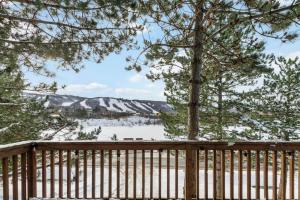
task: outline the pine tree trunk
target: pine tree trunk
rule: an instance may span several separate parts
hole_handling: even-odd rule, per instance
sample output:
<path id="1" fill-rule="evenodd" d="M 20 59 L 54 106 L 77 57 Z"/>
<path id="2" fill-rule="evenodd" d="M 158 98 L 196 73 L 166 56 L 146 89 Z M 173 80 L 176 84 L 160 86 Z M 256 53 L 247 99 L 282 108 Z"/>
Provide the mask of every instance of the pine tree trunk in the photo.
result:
<path id="1" fill-rule="evenodd" d="M 219 69 L 218 78 L 218 121 L 217 127 L 218 126 L 217 134 L 216 139 L 218 140 L 222 140 L 223 138 L 223 91 L 222 78 L 223 74 L 222 73 L 222 69 L 220 65 Z M 217 151 L 216 154 L 216 195 L 217 199 L 222 199 L 222 182 L 221 184 L 222 179 L 221 164 L 222 166 L 221 154 L 222 152 L 221 151 Z"/>
<path id="2" fill-rule="evenodd" d="M 218 76 L 218 119 L 218 123 L 217 140 L 222 140 L 223 138 L 223 97 L 222 99 L 223 95 L 222 78 L 222 70 L 220 66 Z M 222 186 L 221 179 L 222 181 L 221 167 L 222 163 L 221 156 L 221 151 L 217 151 L 216 154 L 216 195 L 217 199 L 222 199 Z"/>
<path id="3" fill-rule="evenodd" d="M 203 15 L 203 9 L 204 2 L 203 0 L 199 0 L 195 7 L 195 15 L 194 40 L 193 55 L 193 59 L 191 65 L 190 93 L 189 95 L 188 120 L 188 139 L 193 140 L 197 139 L 198 134 L 199 130 L 199 105 L 200 87 L 200 83 L 201 73 L 203 61 L 202 62 L 203 52 L 203 27 L 202 23 Z M 194 199 L 197 197 L 196 192 L 196 179 L 197 175 L 196 166 L 196 152 L 192 150 L 192 157 L 191 166 L 190 170 L 194 172 L 193 176 L 189 177 L 189 184 L 187 184 L 193 188 L 188 188 L 191 193 L 188 197 L 186 194 L 186 199 L 191 200 L 189 199 Z"/>
<path id="4" fill-rule="evenodd" d="M 190 87 L 188 117 L 189 115 L 188 122 L 188 126 L 189 132 L 188 139 L 193 140 L 195 140 L 198 135 L 199 127 L 199 107 L 200 85 L 201 73 L 203 62 L 202 58 L 203 56 L 203 28 L 201 24 L 202 22 L 203 15 L 202 11 L 203 3 L 202 1 L 199 1 L 195 11 L 196 16 L 195 27 L 194 26 L 195 32 L 194 38 L 193 59 L 191 65 L 191 72 Z"/>

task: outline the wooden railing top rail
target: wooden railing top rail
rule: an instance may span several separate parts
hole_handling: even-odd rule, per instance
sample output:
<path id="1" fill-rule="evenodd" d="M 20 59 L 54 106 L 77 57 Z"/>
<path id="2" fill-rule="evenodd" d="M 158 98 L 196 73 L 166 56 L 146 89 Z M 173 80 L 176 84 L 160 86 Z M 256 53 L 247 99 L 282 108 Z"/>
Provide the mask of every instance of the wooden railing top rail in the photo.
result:
<path id="1" fill-rule="evenodd" d="M 186 140 L 182 141 L 66 141 L 62 142 L 44 141 L 37 141 L 37 148 L 47 150 L 47 148 L 59 150 L 92 150 L 103 149 L 122 150 L 126 150 L 161 149 L 174 149 L 183 150 L 187 148 L 197 149 L 222 150 L 220 149 L 237 150 L 289 150 L 300 149 L 300 141 L 296 142 L 285 142 L 263 141 L 239 142 L 232 142 L 210 141 L 201 141 Z"/>
<path id="2" fill-rule="evenodd" d="M 24 141 L 26 142 L 21 142 L 15 143 L 4 145 L 0 145 L 0 159 L 2 158 L 9 157 L 15 155 L 17 155 L 28 152 L 33 145 L 35 143 L 32 141 Z"/>
<path id="3" fill-rule="evenodd" d="M 191 140 L 177 141 L 148 141 L 143 141 L 65 141 L 61 142 L 49 141 L 35 141 L 34 144 L 37 149 L 44 150 L 99 150 L 103 149 L 112 150 L 154 150 L 162 149 L 183 150 L 188 149 L 227 150 L 296 150 L 300 150 L 300 141 L 287 142 L 263 141 L 245 141 L 233 142 L 211 141 L 195 141 Z"/>
<path id="4" fill-rule="evenodd" d="M 165 196 L 173 199 L 170 189 L 171 184 L 175 186 L 175 200 L 179 194 L 188 200 L 195 196 L 216 199 L 217 151 L 220 150 L 221 171 L 222 199 L 226 197 L 225 188 L 225 172 L 230 174 L 230 199 L 234 199 L 235 180 L 238 184 L 237 190 L 239 199 L 244 199 L 247 189 L 247 199 L 252 199 L 251 195 L 253 191 L 251 182 L 253 170 L 252 166 L 255 164 L 256 187 L 256 199 L 261 199 L 260 175 L 263 170 L 264 194 L 267 200 L 269 196 L 269 175 L 272 175 L 272 186 L 277 184 L 277 174 L 279 165 L 282 172 L 283 182 L 282 199 L 286 199 L 287 179 L 289 175 L 289 199 L 295 199 L 295 169 L 296 163 L 300 162 L 300 141 L 284 142 L 267 141 L 235 142 L 209 141 L 168 141 L 66 141 L 62 142 L 52 141 L 31 141 L 5 145 L 0 145 L 0 155 L 2 167 L 2 181 L 3 192 L 2 199 L 10 200 L 10 187 L 12 186 L 12 197 L 17 200 L 20 195 L 19 190 L 19 179 L 21 183 L 21 199 L 28 199 L 28 197 L 38 197 L 37 193 L 41 188 L 43 197 L 82 197 L 87 198 L 89 189 L 88 184 L 91 184 L 93 200 L 96 195 L 96 190 L 100 191 L 100 198 L 116 196 L 118 198 L 123 195 L 127 199 L 137 199 L 138 195 L 137 191 L 143 191 L 141 199 L 161 199 Z M 145 186 L 146 169 L 149 169 L 150 189 Z M 100 184 L 101 188 L 96 189 L 96 170 L 101 178 Z M 204 177 L 199 175 L 200 163 L 203 163 Z M 204 185 L 204 192 L 200 195 L 199 179 Z M 125 185 L 125 194 L 120 194 L 121 183 Z M 273 196 L 277 195 L 278 187 L 272 187 Z M 177 150 L 185 150 L 185 159 Z M 37 179 L 37 172 L 41 172 L 41 183 Z M 179 171 L 185 175 L 184 180 L 179 177 Z M 113 193 L 115 180 L 117 184 L 116 189 L 117 194 Z M 154 186 L 154 177 L 158 182 L 158 187 Z M 72 180 L 74 180 L 75 190 L 71 190 L 72 186 Z M 142 185 L 138 184 L 137 179 L 141 177 Z M 58 177 L 58 194 L 55 190 Z M 47 192 L 48 180 L 50 184 L 50 191 Z M 247 183 L 243 180 L 245 170 Z M 140 151 L 119 151 L 114 150 L 138 150 Z M 166 192 L 163 185 L 166 179 Z M 154 189 L 159 192 L 153 196 Z M 208 170 L 212 171 L 212 176 L 208 174 Z M 83 189 L 79 186 L 83 180 Z M 184 185 L 184 189 L 180 189 L 179 185 Z M 174 178 L 169 174 L 175 172 Z M 147 153 L 141 150 L 152 150 Z M 156 150 L 167 150 L 162 153 Z M 195 180 L 198 186 L 194 189 Z M 125 169 L 125 173 L 121 173 L 121 169 Z M 197 166 L 192 166 L 194 160 Z M 144 192 L 150 190 L 150 195 Z M 272 172 L 268 169 L 272 165 Z M 128 176 L 134 181 L 131 183 Z M 88 174 L 91 167 L 91 175 Z M 72 170 L 75 169 L 75 177 Z M 133 190 L 133 194 L 127 192 Z M 136 175 L 141 172 L 142 176 Z M 81 178 L 81 168 L 83 173 Z M 237 169 L 238 174 L 234 173 Z M 269 162 L 272 157 L 272 163 Z M 108 189 L 106 193 L 104 188 Z M 298 191 L 298 200 L 300 195 Z M 67 173 L 64 173 L 65 168 Z"/>
<path id="5" fill-rule="evenodd" d="M 186 149 L 186 142 L 174 141 L 68 141 L 57 143 L 58 142 L 46 141 L 39 141 L 41 142 L 37 142 L 37 149 L 42 150 L 98 150 L 147 150 L 172 149 L 182 150 Z"/>
<path id="6" fill-rule="evenodd" d="M 38 150 L 157 150 L 161 149 L 184 150 L 188 149 L 227 150 L 278 150 L 276 151 L 285 150 L 300 150 L 300 141 L 294 142 L 285 142 L 263 141 L 239 142 L 234 142 L 206 141 L 193 141 L 189 140 L 181 141 L 65 141 L 61 142 L 53 141 L 42 141 L 28 141 L 10 144 L 8 145 L 0 145 L 0 158 L 1 158 L 24 153 L 30 150 L 30 148 L 34 147 Z"/>

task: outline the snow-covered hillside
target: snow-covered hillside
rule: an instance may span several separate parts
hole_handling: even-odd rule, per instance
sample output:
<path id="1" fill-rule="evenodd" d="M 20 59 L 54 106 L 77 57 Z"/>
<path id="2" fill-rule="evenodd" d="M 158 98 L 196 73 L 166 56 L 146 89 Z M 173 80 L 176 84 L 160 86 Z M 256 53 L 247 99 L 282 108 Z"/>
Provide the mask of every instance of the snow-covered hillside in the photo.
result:
<path id="1" fill-rule="evenodd" d="M 166 102 L 160 101 L 136 100 L 131 100 L 119 98 L 105 97 L 88 98 L 68 95 L 52 95 L 54 94 L 48 95 L 42 94 L 24 93 L 24 96 L 28 98 L 32 98 L 38 101 L 46 100 L 44 106 L 49 108 L 49 107 L 65 109 L 83 109 L 90 110 L 96 112 L 105 113 L 109 112 L 114 113 L 143 114 L 154 115 L 160 112 L 170 112 L 171 108 Z"/>

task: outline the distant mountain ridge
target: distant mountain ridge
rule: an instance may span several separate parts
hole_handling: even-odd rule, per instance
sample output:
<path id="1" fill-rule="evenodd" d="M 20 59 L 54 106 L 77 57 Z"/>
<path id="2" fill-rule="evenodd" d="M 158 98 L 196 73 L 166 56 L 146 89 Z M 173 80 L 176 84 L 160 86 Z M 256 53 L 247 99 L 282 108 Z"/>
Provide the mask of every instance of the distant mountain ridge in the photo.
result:
<path id="1" fill-rule="evenodd" d="M 106 97 L 101 97 L 89 98 L 70 95 L 46 94 L 24 93 L 24 97 L 33 99 L 39 101 L 45 101 L 44 106 L 48 108 L 56 108 L 64 110 L 86 110 L 90 112 L 106 115 L 113 114 L 126 114 L 130 115 L 134 114 L 147 115 L 155 115 L 161 112 L 171 112 L 171 107 L 167 103 L 163 101 L 141 100 L 132 100 L 120 98 Z"/>

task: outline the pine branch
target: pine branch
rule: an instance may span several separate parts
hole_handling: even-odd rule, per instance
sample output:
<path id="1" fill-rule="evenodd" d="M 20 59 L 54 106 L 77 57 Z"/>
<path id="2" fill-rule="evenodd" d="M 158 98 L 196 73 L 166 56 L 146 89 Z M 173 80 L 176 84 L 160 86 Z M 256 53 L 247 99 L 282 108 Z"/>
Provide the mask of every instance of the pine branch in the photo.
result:
<path id="1" fill-rule="evenodd" d="M 251 16 L 240 18 L 242 19 L 236 19 L 236 20 L 229 23 L 225 25 L 215 32 L 208 38 L 209 40 L 213 38 L 218 34 L 222 32 L 229 27 L 235 25 L 235 24 L 244 22 L 248 20 L 251 20 L 256 19 L 262 17 L 266 15 L 271 15 L 275 14 L 288 10 L 292 9 L 298 6 L 300 6 L 300 1 L 299 3 L 291 4 L 293 5 L 283 7 L 273 10 L 272 10 L 268 12 L 260 13 L 258 14 L 249 12 L 249 15 Z"/>
<path id="2" fill-rule="evenodd" d="M 59 9 L 70 10 L 87 11 L 99 10 L 107 8 L 112 6 L 114 6 L 110 4 L 108 5 L 104 5 L 100 7 L 96 7 L 82 8 L 77 7 L 73 6 L 66 6 L 55 4 L 48 3 L 43 1 L 42 1 L 38 3 L 41 4 L 46 7 L 49 7 Z M 24 1 L 25 0 L 10 0 L 10 2 L 16 2 L 24 4 L 27 4 L 36 5 L 36 2 L 28 0 Z"/>
<path id="3" fill-rule="evenodd" d="M 110 44 L 113 42 L 96 41 L 67 41 L 51 42 L 40 42 L 38 43 L 33 41 L 27 40 L 18 40 L 20 41 L 13 40 L 1 39 L 0 37 L 0 41 L 1 41 L 14 44 L 34 44 L 45 45 L 49 45 L 66 44 L 75 44 L 73 45 L 80 44 Z"/>
<path id="4" fill-rule="evenodd" d="M 0 103 L 0 106 L 18 106 L 27 105 L 25 103 Z"/>
<path id="5" fill-rule="evenodd" d="M 47 3 L 43 1 L 40 1 L 39 4 L 42 4 L 46 9 L 48 8 L 52 8 L 61 9 L 67 11 L 79 11 L 83 12 L 94 11 L 99 11 L 111 8 L 112 7 L 117 5 L 115 5 L 109 4 L 101 6 L 88 7 L 84 8 L 82 6 L 82 8 L 74 6 L 67 6 L 56 4 L 51 3 Z M 24 4 L 35 5 L 37 4 L 33 1 L 27 0 L 26 1 L 22 0 L 8 0 L 11 2 L 16 2 Z M 118 5 L 118 9 L 119 8 L 127 12 L 129 12 L 137 14 L 137 11 L 131 10 L 128 9 L 123 7 L 122 5 Z"/>
<path id="6" fill-rule="evenodd" d="M 6 132 L 8 130 L 14 126 L 21 124 L 19 123 L 13 123 L 8 126 L 0 129 L 0 133 Z"/>
<path id="7" fill-rule="evenodd" d="M 193 45 L 188 45 L 180 44 L 172 45 L 174 44 L 160 43 L 155 43 L 151 45 L 152 47 L 155 46 L 169 47 L 172 48 L 192 48 L 195 46 Z"/>
<path id="8" fill-rule="evenodd" d="M 66 128 L 71 124 L 67 123 L 66 123 L 62 126 L 58 128 L 60 129 L 54 130 L 56 131 L 50 134 L 52 135 L 48 135 L 45 139 L 44 137 L 44 140 L 50 140 L 51 139 L 61 131 Z"/>
<path id="9" fill-rule="evenodd" d="M 30 19 L 22 17 L 13 16 L 4 14 L 0 14 L 0 18 L 3 18 L 11 20 L 27 22 L 33 24 L 44 24 L 53 25 L 61 27 L 66 27 L 79 30 L 97 31 L 112 30 L 131 30 L 135 28 L 123 28 L 119 27 L 119 28 L 114 27 L 96 28 L 89 27 L 77 26 L 69 24 L 59 22 L 43 20 L 39 19 Z"/>

